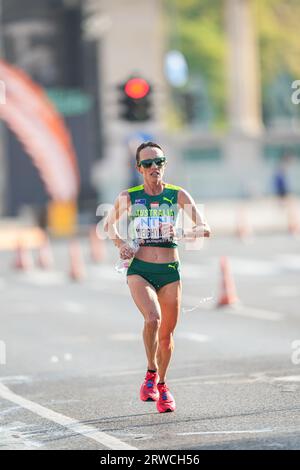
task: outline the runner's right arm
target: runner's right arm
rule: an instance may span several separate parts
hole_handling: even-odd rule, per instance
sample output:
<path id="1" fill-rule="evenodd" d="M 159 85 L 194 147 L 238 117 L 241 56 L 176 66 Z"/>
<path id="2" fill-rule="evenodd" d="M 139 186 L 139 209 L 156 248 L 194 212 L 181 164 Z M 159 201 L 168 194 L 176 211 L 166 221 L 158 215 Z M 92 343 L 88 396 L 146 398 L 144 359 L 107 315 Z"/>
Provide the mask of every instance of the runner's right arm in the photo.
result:
<path id="1" fill-rule="evenodd" d="M 134 255 L 134 251 L 127 242 L 122 239 L 117 229 L 116 225 L 119 220 L 124 213 L 129 211 L 130 203 L 130 198 L 127 190 L 120 193 L 115 202 L 113 207 L 107 216 L 106 221 L 104 225 L 104 230 L 108 235 L 115 245 L 120 251 L 120 255 L 121 259 L 131 259 Z"/>

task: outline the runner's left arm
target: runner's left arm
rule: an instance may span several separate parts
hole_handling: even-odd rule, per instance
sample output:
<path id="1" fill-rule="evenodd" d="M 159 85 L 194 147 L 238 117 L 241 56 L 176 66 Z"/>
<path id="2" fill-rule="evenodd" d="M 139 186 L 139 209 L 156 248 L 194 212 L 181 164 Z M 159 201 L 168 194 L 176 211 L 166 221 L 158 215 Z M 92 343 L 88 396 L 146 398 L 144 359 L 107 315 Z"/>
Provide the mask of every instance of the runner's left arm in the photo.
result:
<path id="1" fill-rule="evenodd" d="M 181 189 L 178 194 L 178 204 L 180 208 L 184 211 L 184 217 L 188 216 L 192 223 L 191 229 L 184 229 L 184 233 L 182 235 L 183 238 L 189 239 L 193 239 L 201 237 L 210 237 L 211 233 L 211 230 L 207 222 L 204 217 L 200 212 L 194 200 L 190 194 L 185 190 Z"/>

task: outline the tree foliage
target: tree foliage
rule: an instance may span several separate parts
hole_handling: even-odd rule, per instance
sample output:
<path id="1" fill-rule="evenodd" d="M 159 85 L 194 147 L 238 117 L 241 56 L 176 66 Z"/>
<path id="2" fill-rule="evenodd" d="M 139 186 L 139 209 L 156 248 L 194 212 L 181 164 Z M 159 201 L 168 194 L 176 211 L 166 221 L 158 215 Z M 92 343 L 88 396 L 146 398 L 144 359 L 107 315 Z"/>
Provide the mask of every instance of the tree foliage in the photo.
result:
<path id="1" fill-rule="evenodd" d="M 168 15 L 170 47 L 179 49 L 185 56 L 188 63 L 191 76 L 200 76 L 206 82 L 209 97 L 214 109 L 215 121 L 220 123 L 225 120 L 226 97 L 226 50 L 227 46 L 225 24 L 225 0 L 164 0 Z M 281 73 L 294 79 L 300 79 L 300 37 L 299 32 L 300 4 L 299 0 L 250 0 L 254 16 L 260 56 L 261 77 L 263 89 L 277 80 Z M 268 99 L 264 95 L 264 100 Z"/>
<path id="2" fill-rule="evenodd" d="M 300 78 L 300 38 L 299 31 L 300 9 L 300 4 L 299 0 L 254 0 L 254 11 L 260 52 L 261 74 L 263 84 L 270 84 L 279 74 L 284 73 L 290 75 L 293 79 Z"/>

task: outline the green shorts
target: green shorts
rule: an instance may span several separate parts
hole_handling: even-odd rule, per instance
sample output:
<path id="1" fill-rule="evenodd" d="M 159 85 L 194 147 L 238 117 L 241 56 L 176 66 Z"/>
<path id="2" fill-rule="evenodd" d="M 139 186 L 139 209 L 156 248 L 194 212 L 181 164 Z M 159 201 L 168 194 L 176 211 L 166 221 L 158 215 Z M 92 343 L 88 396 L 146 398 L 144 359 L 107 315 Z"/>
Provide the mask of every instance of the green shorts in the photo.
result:
<path id="1" fill-rule="evenodd" d="M 127 276 L 132 275 L 139 275 L 145 279 L 157 290 L 167 284 L 180 280 L 180 263 L 176 261 L 168 263 L 151 263 L 147 262 L 134 258 L 129 267 L 127 271 Z"/>

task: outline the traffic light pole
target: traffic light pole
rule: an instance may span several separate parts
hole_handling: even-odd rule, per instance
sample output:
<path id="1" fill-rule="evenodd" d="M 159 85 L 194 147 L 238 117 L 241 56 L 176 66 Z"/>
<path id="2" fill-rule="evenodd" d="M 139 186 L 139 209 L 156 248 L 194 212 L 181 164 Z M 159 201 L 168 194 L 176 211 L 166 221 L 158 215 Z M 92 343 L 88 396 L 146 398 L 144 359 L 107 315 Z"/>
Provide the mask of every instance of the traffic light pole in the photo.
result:
<path id="1" fill-rule="evenodd" d="M 234 179 L 243 190 L 246 197 L 260 194 L 262 190 L 256 176 L 260 164 L 261 146 L 261 135 L 263 128 L 261 114 L 260 85 L 258 51 L 257 41 L 251 5 L 251 0 L 225 0 L 226 14 L 226 28 L 229 47 L 228 73 L 229 95 L 228 107 L 230 131 L 226 139 L 224 151 L 227 165 Z"/>
<path id="2" fill-rule="evenodd" d="M 4 215 L 6 206 L 6 178 L 7 174 L 5 154 L 5 132 L 2 121 L 0 119 L 0 217 Z M 3 27 L 3 0 L 0 0 L 0 58 L 4 58 L 4 50 Z M 0 98 L 0 106 L 5 106 L 5 83 L 0 83 L 1 87 L 0 88 L 1 97 Z"/>

